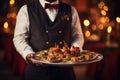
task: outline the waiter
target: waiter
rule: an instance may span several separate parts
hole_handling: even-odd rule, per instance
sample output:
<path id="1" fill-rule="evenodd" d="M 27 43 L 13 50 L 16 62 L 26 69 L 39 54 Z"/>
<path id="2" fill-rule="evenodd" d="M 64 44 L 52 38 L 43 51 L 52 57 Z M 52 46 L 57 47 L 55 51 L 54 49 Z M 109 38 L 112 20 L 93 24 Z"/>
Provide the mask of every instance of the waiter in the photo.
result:
<path id="1" fill-rule="evenodd" d="M 51 66 L 43 64 L 42 63 L 38 65 L 38 63 L 32 59 L 33 55 L 34 54 L 39 51 L 49 49 L 49 48 L 54 46 L 55 43 L 61 47 L 64 45 L 63 41 L 65 41 L 68 45 L 69 47 L 73 46 L 77 46 L 78 47 L 82 50 L 82 48 L 84 41 L 83 35 L 82 31 L 78 14 L 75 8 L 65 3 L 61 2 L 58 0 L 35 0 L 35 1 L 29 4 L 22 6 L 18 13 L 17 18 L 15 30 L 14 37 L 13 41 L 15 46 L 17 50 L 22 56 L 26 61 L 28 63 L 27 66 L 24 77 L 24 80 L 75 80 L 75 76 L 74 74 L 73 67 L 69 66 L 59 67 L 61 66 Z"/>

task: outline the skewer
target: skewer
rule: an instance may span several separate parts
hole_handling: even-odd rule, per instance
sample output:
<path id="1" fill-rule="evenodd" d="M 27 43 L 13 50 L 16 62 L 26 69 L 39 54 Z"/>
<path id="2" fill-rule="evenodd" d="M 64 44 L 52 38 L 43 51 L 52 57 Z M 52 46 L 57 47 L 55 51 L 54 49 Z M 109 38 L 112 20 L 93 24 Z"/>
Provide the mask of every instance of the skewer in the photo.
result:
<path id="1" fill-rule="evenodd" d="M 66 42 L 63 40 L 64 45 L 69 49 L 69 48 Z"/>
<path id="2" fill-rule="evenodd" d="M 53 47 L 59 48 L 59 44 L 58 46 L 56 43 L 55 41 L 55 46 Z"/>

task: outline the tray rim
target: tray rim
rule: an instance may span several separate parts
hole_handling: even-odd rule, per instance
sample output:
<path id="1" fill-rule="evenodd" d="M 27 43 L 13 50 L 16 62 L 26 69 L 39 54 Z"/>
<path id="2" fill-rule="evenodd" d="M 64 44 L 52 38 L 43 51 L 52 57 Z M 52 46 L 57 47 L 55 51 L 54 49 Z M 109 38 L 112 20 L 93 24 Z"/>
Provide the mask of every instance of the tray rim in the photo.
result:
<path id="1" fill-rule="evenodd" d="M 103 59 L 103 55 L 99 53 L 95 53 L 98 55 L 97 58 L 92 60 L 80 62 L 66 62 L 68 63 L 61 62 L 55 63 L 47 61 L 45 61 L 37 60 L 33 58 L 34 60 L 38 62 L 38 65 L 40 63 L 41 64 L 42 63 L 43 64 L 57 66 L 68 66 L 81 65 L 93 63 L 100 61 Z"/>

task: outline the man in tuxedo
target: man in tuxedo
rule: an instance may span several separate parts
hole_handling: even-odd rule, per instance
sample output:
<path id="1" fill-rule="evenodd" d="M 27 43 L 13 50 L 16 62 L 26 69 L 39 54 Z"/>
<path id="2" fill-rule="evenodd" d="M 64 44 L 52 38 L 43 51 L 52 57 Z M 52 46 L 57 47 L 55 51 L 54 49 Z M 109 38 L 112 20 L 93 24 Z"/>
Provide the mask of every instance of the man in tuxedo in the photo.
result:
<path id="1" fill-rule="evenodd" d="M 35 0 L 35 1 L 29 4 L 22 6 L 18 13 L 17 18 L 15 30 L 14 37 L 13 41 L 15 46 L 17 50 L 22 56 L 26 61 L 28 63 L 27 66 L 25 73 L 24 79 L 27 80 L 75 80 L 75 76 L 74 74 L 73 67 L 71 66 L 53 66 L 42 64 L 42 63 L 38 65 L 38 63 L 32 59 L 33 55 L 34 54 L 39 51 L 49 49 L 49 48 L 54 46 L 55 43 L 61 47 L 64 45 L 63 41 L 65 41 L 68 45 L 69 47 L 74 46 L 76 46 L 80 48 L 81 51 L 84 41 L 83 35 L 82 31 L 78 14 L 75 8 L 74 7 L 62 2 L 59 0 Z"/>

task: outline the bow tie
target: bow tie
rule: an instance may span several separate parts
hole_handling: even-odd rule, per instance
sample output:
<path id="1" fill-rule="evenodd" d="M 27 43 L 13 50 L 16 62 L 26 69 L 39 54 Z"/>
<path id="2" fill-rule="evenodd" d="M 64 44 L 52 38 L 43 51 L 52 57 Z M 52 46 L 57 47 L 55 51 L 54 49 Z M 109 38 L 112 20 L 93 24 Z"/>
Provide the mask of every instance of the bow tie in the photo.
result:
<path id="1" fill-rule="evenodd" d="M 59 5 L 57 4 L 51 4 L 45 3 L 45 9 L 50 8 L 58 9 Z"/>

